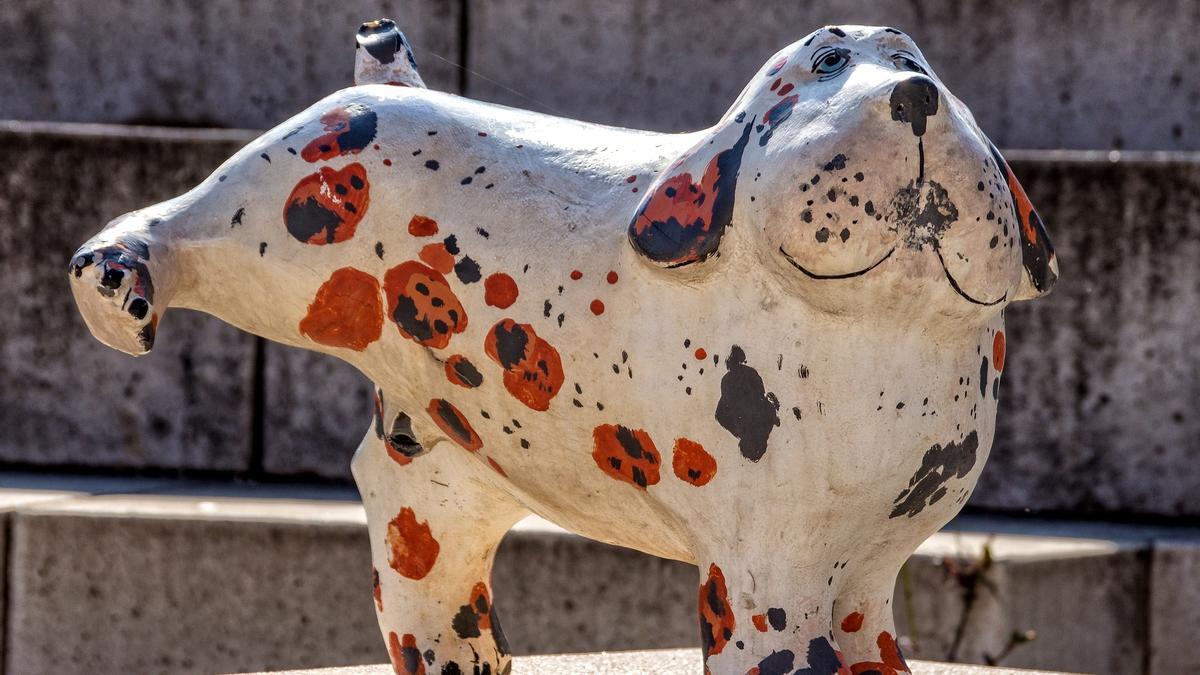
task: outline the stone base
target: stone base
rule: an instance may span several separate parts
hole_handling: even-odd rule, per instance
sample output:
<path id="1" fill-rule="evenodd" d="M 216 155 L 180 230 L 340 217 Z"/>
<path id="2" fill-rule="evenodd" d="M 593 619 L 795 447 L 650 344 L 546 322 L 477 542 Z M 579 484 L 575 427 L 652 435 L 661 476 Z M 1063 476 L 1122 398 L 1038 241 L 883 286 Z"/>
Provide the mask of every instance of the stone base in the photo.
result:
<path id="1" fill-rule="evenodd" d="M 676 650 L 654 650 L 515 657 L 511 675 L 560 675 L 566 673 L 578 675 L 632 675 L 636 674 L 673 675 L 695 675 L 702 672 L 701 656 L 698 649 L 680 649 Z M 911 665 L 914 675 L 1033 675 L 1062 671 L 1038 671 L 1008 668 L 920 661 L 912 661 Z M 387 664 L 310 670 L 279 671 L 259 675 L 391 675 L 394 671 Z"/>

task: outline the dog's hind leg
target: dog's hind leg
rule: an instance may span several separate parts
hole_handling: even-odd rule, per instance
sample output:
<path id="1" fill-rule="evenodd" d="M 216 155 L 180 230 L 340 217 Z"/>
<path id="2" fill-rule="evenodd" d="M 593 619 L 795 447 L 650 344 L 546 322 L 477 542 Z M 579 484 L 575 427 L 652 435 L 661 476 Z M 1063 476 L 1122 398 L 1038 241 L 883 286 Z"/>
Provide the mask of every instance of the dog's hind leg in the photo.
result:
<path id="1" fill-rule="evenodd" d="M 396 673 L 507 673 L 512 662 L 492 601 L 490 577 L 494 553 L 504 533 L 528 511 L 494 488 L 483 473 L 490 470 L 461 448 L 444 441 L 425 453 L 411 458 L 370 429 L 358 448 L 351 467 L 367 513 L 375 580 L 374 595 L 379 624 Z"/>

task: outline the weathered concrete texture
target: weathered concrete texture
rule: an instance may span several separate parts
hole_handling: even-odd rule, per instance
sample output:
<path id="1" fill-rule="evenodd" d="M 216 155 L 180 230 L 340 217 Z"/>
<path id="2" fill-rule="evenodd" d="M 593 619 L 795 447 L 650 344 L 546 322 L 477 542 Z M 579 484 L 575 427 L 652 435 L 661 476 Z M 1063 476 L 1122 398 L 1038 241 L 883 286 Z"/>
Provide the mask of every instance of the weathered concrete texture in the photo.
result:
<path id="1" fill-rule="evenodd" d="M 470 1 L 470 67 L 484 77 L 469 77 L 467 95 L 604 123 L 676 131 L 699 129 L 714 123 L 758 67 L 776 51 L 825 24 L 892 25 L 911 34 L 952 91 L 972 108 L 983 129 L 1002 147 L 1108 149 L 1200 149 L 1200 71 L 1192 65 L 1200 57 L 1195 36 L 1200 29 L 1200 5 L 1184 0 L 1138 3 L 1110 0 L 1092 2 L 956 0 L 765 0 L 678 2 L 671 0 L 569 0 L 547 4 L 538 0 Z"/>
<path id="2" fill-rule="evenodd" d="M 699 632 L 694 600 L 700 577 L 693 565 L 647 556 L 637 552 L 579 538 L 535 518 L 520 523 L 505 539 L 498 553 L 494 573 L 496 602 L 504 629 L 515 654 L 529 654 L 674 647 L 695 644 Z"/>
<path id="3" fill-rule="evenodd" d="M 567 672 L 576 675 L 693 675 L 703 672 L 700 651 L 695 649 L 675 649 L 516 657 L 513 662 L 512 675 L 560 675 Z M 1051 672 L 945 663 L 913 661 L 909 663 L 915 675 L 1037 675 Z M 369 666 L 354 666 L 342 668 L 277 672 L 272 675 L 392 675 L 393 671 L 390 665 L 381 664 Z"/>
<path id="4" fill-rule="evenodd" d="M 182 192 L 202 179 L 245 140 L 239 134 L 143 130 L 130 134 L 94 127 L 72 127 L 70 135 L 36 125 L 6 124 L 0 131 L 6 158 L 0 173 L 0 259 L 11 320 L 0 323 L 0 428 L 0 460 L 16 463 L 244 470 L 248 466 L 252 412 L 253 338 L 212 320 L 181 309 L 166 314 L 153 354 L 136 360 L 103 346 L 91 337 L 74 307 L 65 272 L 71 252 L 113 216 Z"/>
<path id="5" fill-rule="evenodd" d="M 985 663 L 1002 655 L 1004 665 L 1118 674 L 1143 673 L 1148 646 L 1147 619 L 1148 550 L 1145 544 L 1120 543 L 1110 540 L 1071 539 L 1024 535 L 942 534 L 929 539 L 903 569 L 897 584 L 895 604 L 899 632 L 907 642 L 906 653 L 919 658 Z M 1005 655 L 1013 635 L 1030 632 L 1037 638 L 1015 646 Z"/>
<path id="6" fill-rule="evenodd" d="M 1050 296 L 1036 303 L 1014 305 L 1008 312 L 1008 357 L 1003 378 L 996 445 L 970 504 L 1003 509 L 1136 512 L 1176 516 L 1200 514 L 1200 463 L 1194 458 L 1200 425 L 1194 402 L 1200 394 L 1200 363 L 1194 356 L 1200 336 L 1200 266 L 1200 158 L 1124 157 L 1119 163 L 1070 153 L 1011 163 L 1046 221 L 1059 255 L 1062 278 Z"/>
<path id="7" fill-rule="evenodd" d="M 266 347 L 264 375 L 264 469 L 271 474 L 294 475 L 311 474 L 351 481 L 350 464 L 354 451 L 372 423 L 373 387 L 369 380 L 350 365 L 330 356 L 269 343 Z"/>
<path id="8" fill-rule="evenodd" d="M 101 497 L 29 508 L 13 516 L 7 673 L 219 672 L 379 662 L 387 658 L 370 605 L 370 561 L 365 529 L 358 505 L 283 503 L 272 512 L 215 498 L 210 500 Z"/>
<path id="9" fill-rule="evenodd" d="M 458 3 L 440 0 L 366 0 L 266 3 L 249 0 L 87 2 L 83 0 L 7 0 L 0 8 L 0 91 L 21 93 L 0 98 L 0 118 L 254 128 L 269 128 L 327 94 L 352 84 L 355 30 L 361 22 L 387 16 L 395 19 L 414 44 L 423 76 L 432 88 L 455 90 L 458 70 L 431 54 L 458 60 Z"/>
<path id="10" fill-rule="evenodd" d="M 347 488 L 211 484 L 144 481 L 142 485 L 47 484 L 47 500 L 16 506 L 11 528 L 7 672 L 106 673 L 143 672 L 218 672 L 231 670 L 305 668 L 385 661 L 370 599 L 370 564 L 363 510 Z M 1160 594 L 1192 586 L 1196 558 L 1164 558 L 1162 591 L 1148 581 L 1148 537 L 1177 535 L 1108 528 L 1040 527 L 989 520 L 961 523 L 969 529 L 1004 531 L 990 541 L 986 535 L 941 533 L 929 540 L 909 564 L 898 588 L 896 610 L 910 657 L 945 660 L 962 619 L 965 574 L 989 541 L 994 565 L 977 580 L 979 596 L 967 617 L 957 658 L 978 661 L 1000 652 L 1011 630 L 1038 630 L 1038 640 L 1015 649 L 1002 664 L 1106 673 L 1139 672 L 1147 654 L 1147 588 L 1156 587 L 1156 606 L 1175 613 L 1176 623 L 1155 627 L 1165 673 L 1186 672 L 1173 666 L 1198 662 L 1194 637 L 1200 618 L 1185 610 L 1186 592 L 1176 600 Z M 695 568 L 578 538 L 532 518 L 518 525 L 502 545 L 494 575 L 500 618 L 516 654 L 691 646 L 696 643 Z M 79 497 L 64 492 L 157 489 L 158 495 Z M 0 482 L 22 486 L 25 495 L 37 481 Z M 945 558 L 959 560 L 954 569 L 942 564 Z"/>
<path id="11" fill-rule="evenodd" d="M 1200 541 L 1195 539 L 1190 541 L 1158 540 L 1154 545 L 1150 604 L 1150 670 L 1154 673 L 1200 673 L 1200 650 L 1197 646 L 1197 637 L 1200 632 Z"/>

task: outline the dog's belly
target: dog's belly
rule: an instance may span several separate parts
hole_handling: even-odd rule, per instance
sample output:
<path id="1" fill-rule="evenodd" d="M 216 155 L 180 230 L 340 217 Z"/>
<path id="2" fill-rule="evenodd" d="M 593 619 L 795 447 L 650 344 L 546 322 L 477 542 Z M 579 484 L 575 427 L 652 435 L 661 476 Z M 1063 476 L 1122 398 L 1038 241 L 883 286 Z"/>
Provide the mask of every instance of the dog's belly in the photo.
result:
<path id="1" fill-rule="evenodd" d="M 472 454 L 495 469 L 490 479 L 538 514 L 584 536 L 666 557 L 693 562 L 707 540 L 736 541 L 739 529 L 775 527 L 794 545 L 822 542 L 836 560 L 852 552 L 910 550 L 959 510 L 977 479 L 991 445 L 998 388 L 993 352 L 1000 321 L 976 334 L 931 336 L 910 326 L 862 326 L 816 316 L 796 302 L 764 310 L 755 302 L 714 302 L 714 293 L 736 301 L 737 292 L 708 285 L 667 285 L 627 256 L 572 255 L 550 280 L 521 280 L 521 292 L 533 295 L 523 311 L 493 313 L 456 338 L 447 352 L 413 361 L 406 378 L 382 384 L 400 393 L 405 410 L 425 411 L 432 399 L 448 401 L 480 440 Z M 500 361 L 487 353 L 488 335 L 509 313 L 554 350 L 561 361 L 562 382 L 543 412 L 529 407 Z M 454 352 L 478 367 L 483 383 L 470 389 L 447 382 L 444 361 Z M 427 442 L 449 437 L 435 413 L 411 412 L 418 435 Z M 528 307 L 551 304 L 551 309 L 528 318 Z M 591 312 L 594 299 L 605 304 L 601 314 Z M 437 452 L 463 451 L 444 443 Z"/>

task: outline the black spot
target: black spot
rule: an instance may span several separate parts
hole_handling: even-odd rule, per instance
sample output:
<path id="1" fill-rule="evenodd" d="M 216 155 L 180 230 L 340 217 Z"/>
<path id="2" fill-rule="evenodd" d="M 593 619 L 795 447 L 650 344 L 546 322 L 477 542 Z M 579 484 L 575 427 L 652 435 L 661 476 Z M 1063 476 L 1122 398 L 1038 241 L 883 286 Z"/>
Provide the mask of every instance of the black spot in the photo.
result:
<path id="1" fill-rule="evenodd" d="M 437 399 L 435 411 L 438 417 L 445 422 L 450 432 L 454 435 L 464 444 L 469 444 L 472 436 L 471 432 L 468 428 L 464 426 L 464 420 L 459 417 L 449 402 L 443 399 Z"/>
<path id="2" fill-rule="evenodd" d="M 721 382 L 721 395 L 715 413 L 715 418 L 719 424 L 739 440 L 739 448 L 742 455 L 752 461 L 758 461 L 766 452 L 769 437 L 774 427 L 780 426 L 778 414 L 779 404 L 773 394 L 766 392 L 762 378 L 756 370 L 746 364 L 746 357 L 740 346 L 734 345 L 726 361 L 727 371 Z"/>
<path id="3" fill-rule="evenodd" d="M 965 478 L 975 465 L 978 446 L 978 434 L 972 430 L 962 442 L 952 442 L 944 446 L 935 444 L 925 453 L 921 465 L 910 479 L 908 487 L 901 492 L 894 501 L 894 508 L 889 517 L 894 518 L 904 515 L 911 517 L 920 513 L 926 506 L 937 502 L 946 492 L 945 483 L 953 478 Z"/>
<path id="4" fill-rule="evenodd" d="M 948 191 L 936 181 L 928 180 L 918 187 L 915 182 L 910 182 L 908 186 L 898 191 L 893 198 L 891 205 L 895 214 L 895 222 L 904 236 L 906 245 L 911 248 L 920 249 L 926 244 L 937 246 L 944 232 L 957 222 L 959 213 L 955 204 L 951 201 Z"/>
<path id="5" fill-rule="evenodd" d="M 338 214 L 328 209 L 311 196 L 303 202 L 293 201 L 288 204 L 284 214 L 287 230 L 297 241 L 308 242 L 314 235 L 325 231 L 327 243 L 333 243 L 336 229 L 341 225 L 342 219 Z"/>
<path id="6" fill-rule="evenodd" d="M 267 248 L 267 243 L 265 242 L 260 242 L 259 249 L 260 258 L 261 257 L 263 257 Z"/>
<path id="7" fill-rule="evenodd" d="M 979 384 L 980 385 L 981 397 L 986 397 L 987 384 L 987 380 L 989 372 L 988 361 L 986 356 L 982 358 L 980 369 Z"/>
<path id="8" fill-rule="evenodd" d="M 477 227 L 476 232 L 481 236 L 485 238 L 485 239 L 491 237 L 488 231 L 481 227 Z"/>
<path id="9" fill-rule="evenodd" d="M 260 153 L 260 157 L 269 163 L 271 163 L 271 160 L 269 156 L 266 152 Z"/>
<path id="10" fill-rule="evenodd" d="M 238 225 L 242 225 L 242 220 L 245 213 L 245 207 L 239 207 L 233 216 L 231 220 L 231 228 Z M 151 222 L 152 227 L 156 223 Z"/>
<path id="11" fill-rule="evenodd" d="M 418 320 L 418 310 L 414 301 L 406 295 L 400 295 L 397 299 L 396 307 L 392 316 L 393 320 L 407 333 L 420 342 L 434 337 L 433 329 L 428 320 Z"/>
<path id="12" fill-rule="evenodd" d="M 471 362 L 466 357 L 456 359 L 453 369 L 460 382 L 467 385 L 472 388 L 479 387 L 483 381 L 483 376 Z"/>
<path id="13" fill-rule="evenodd" d="M 824 169 L 826 171 L 840 170 L 845 169 L 846 163 L 846 159 L 845 155 L 839 153 L 833 157 L 830 161 L 825 164 Z"/>
<path id="14" fill-rule="evenodd" d="M 846 33 L 838 27 L 828 27 L 828 31 L 833 34 L 839 37 L 846 37 Z"/>
<path id="15" fill-rule="evenodd" d="M 509 331 L 503 324 L 498 324 L 494 329 L 496 340 L 496 352 L 501 366 L 508 371 L 524 360 L 529 338 L 523 328 L 518 324 L 514 323 Z"/>
<path id="16" fill-rule="evenodd" d="M 796 671 L 793 675 L 835 675 L 844 667 L 838 654 L 825 636 L 810 640 L 807 651 L 807 667 Z M 870 671 L 862 671 L 863 675 Z"/>
<path id="17" fill-rule="evenodd" d="M 444 244 L 448 253 L 455 256 L 460 253 L 460 249 L 458 245 L 456 236 L 452 234 L 446 237 L 443 241 Z"/>
<path id="18" fill-rule="evenodd" d="M 775 631 L 782 631 L 786 626 L 786 613 L 784 609 L 780 608 L 769 608 L 766 614 L 768 622 Z"/>
<path id="19" fill-rule="evenodd" d="M 774 651 L 768 656 L 760 661 L 754 670 L 760 675 L 787 675 L 793 671 L 795 657 L 793 652 L 789 650 L 782 650 L 780 651 Z"/>
<path id="20" fill-rule="evenodd" d="M 479 626 L 479 620 L 480 616 L 475 609 L 470 604 L 460 606 L 459 610 L 452 620 L 452 627 L 459 638 L 464 639 L 481 637 L 481 632 Z"/>
<path id="21" fill-rule="evenodd" d="M 424 165 L 426 168 L 435 171 L 439 170 L 440 164 L 437 160 L 431 160 L 426 161 Z"/>
<path id="22" fill-rule="evenodd" d="M 465 284 L 469 284 L 474 283 L 480 280 L 481 276 L 480 266 L 469 256 L 465 256 L 456 263 L 454 268 L 456 275 L 461 282 Z"/>
<path id="23" fill-rule="evenodd" d="M 138 320 L 144 319 L 149 309 L 149 304 L 144 298 L 137 298 L 129 303 L 127 310 L 129 314 Z"/>
<path id="24" fill-rule="evenodd" d="M 462 179 L 461 178 L 460 185 L 468 185 L 472 183 L 473 179 L 471 176 L 467 176 Z"/>
<path id="25" fill-rule="evenodd" d="M 384 247 L 382 242 L 376 242 L 374 249 L 376 254 L 378 258 L 382 260 L 384 257 Z"/>

